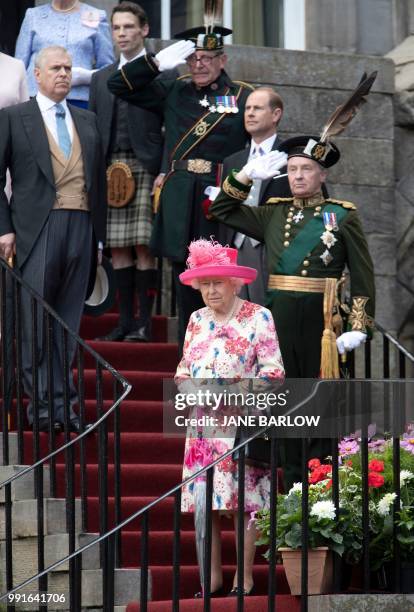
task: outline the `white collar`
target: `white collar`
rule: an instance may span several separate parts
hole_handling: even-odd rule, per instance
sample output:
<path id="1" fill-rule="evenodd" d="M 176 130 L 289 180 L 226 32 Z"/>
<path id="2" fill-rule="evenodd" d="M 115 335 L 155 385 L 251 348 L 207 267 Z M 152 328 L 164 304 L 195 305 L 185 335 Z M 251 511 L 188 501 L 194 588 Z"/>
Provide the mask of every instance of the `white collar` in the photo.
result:
<path id="1" fill-rule="evenodd" d="M 252 137 L 250 149 L 250 156 L 252 156 L 255 150 L 261 148 L 264 152 L 266 154 L 272 151 L 272 148 L 276 139 L 277 135 L 276 133 L 271 136 L 259 144 L 256 143 Z"/>
<path id="2" fill-rule="evenodd" d="M 131 59 L 126 59 L 124 55 L 121 52 L 120 56 L 119 65 L 119 69 L 123 67 L 126 63 L 133 61 L 138 58 L 143 56 L 146 54 L 146 50 L 144 46 L 143 48 L 136 56 Z"/>
<path id="3" fill-rule="evenodd" d="M 46 112 L 53 108 L 57 103 L 40 92 L 36 93 L 36 100 L 40 109 L 42 113 Z M 66 99 L 63 99 L 60 103 L 64 108 L 67 113 L 69 110 L 67 104 Z"/>

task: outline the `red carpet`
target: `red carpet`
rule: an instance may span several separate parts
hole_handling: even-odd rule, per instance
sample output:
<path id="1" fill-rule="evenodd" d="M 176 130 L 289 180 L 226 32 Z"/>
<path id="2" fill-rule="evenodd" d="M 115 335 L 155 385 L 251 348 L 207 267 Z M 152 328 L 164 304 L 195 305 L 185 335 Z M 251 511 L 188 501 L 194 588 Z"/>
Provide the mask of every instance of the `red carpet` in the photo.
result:
<path id="1" fill-rule="evenodd" d="M 91 340 L 107 332 L 116 322 L 116 314 L 110 313 L 100 318 L 84 317 L 80 334 L 89 341 L 93 348 L 122 373 L 133 386 L 131 393 L 121 407 L 122 507 L 122 518 L 126 518 L 181 481 L 181 475 L 184 439 L 164 436 L 162 432 L 162 379 L 172 377 L 177 364 L 177 345 L 166 343 L 167 321 L 165 317 L 154 317 L 153 343 L 147 344 L 98 342 Z M 150 541 L 149 560 L 153 583 L 153 600 L 148 609 L 154 612 L 171 611 L 173 499 L 168 498 L 157 506 L 150 514 Z M 200 590 L 196 558 L 192 516 L 182 516 L 180 593 L 182 598 L 180 609 L 188 612 L 202 609 L 202 602 L 191 599 L 195 591 Z M 99 531 L 98 469 L 97 458 L 97 436 L 93 433 L 86 441 L 89 532 Z M 259 597 L 246 598 L 245 608 L 247 612 L 267 611 L 267 578 L 268 566 L 258 550 L 254 577 Z M 123 556 L 122 563 L 124 567 L 138 567 L 140 562 L 140 520 L 135 520 L 122 532 Z M 230 589 L 235 567 L 235 548 L 231 521 L 224 519 L 222 536 L 225 585 Z M 277 609 L 281 612 L 294 612 L 299 609 L 298 599 L 290 596 L 283 568 L 277 567 L 278 587 Z M 87 421 L 92 421 L 97 413 L 94 398 L 96 377 L 92 361 L 86 356 L 85 367 L 93 367 L 85 372 L 86 404 Z M 223 598 L 212 601 L 212 610 L 229 612 L 236 609 L 236 600 Z M 58 496 L 64 496 L 65 490 L 64 457 L 58 456 L 57 463 Z M 104 375 L 105 406 L 110 407 L 113 390 L 111 377 Z M 113 458 L 112 417 L 109 421 L 108 448 L 109 463 Z M 111 464 L 108 471 L 108 492 L 114 492 L 114 470 Z M 110 497 L 109 520 L 112 527 L 114 518 L 114 498 Z M 77 496 L 80 491 L 79 466 L 75 471 Z M 47 451 L 47 436 L 41 434 L 42 453 Z M 28 439 L 25 461 L 31 461 L 31 444 Z M 139 605 L 133 601 L 127 608 L 128 612 L 138 611 Z M 31 437 L 31 433 L 26 431 L 25 436 Z"/>

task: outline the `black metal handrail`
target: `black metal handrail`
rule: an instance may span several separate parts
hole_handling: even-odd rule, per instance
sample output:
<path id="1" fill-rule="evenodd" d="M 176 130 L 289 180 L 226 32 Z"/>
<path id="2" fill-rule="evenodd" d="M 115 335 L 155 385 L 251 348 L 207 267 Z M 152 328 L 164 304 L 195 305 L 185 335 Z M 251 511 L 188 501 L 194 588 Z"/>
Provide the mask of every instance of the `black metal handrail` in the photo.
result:
<path id="1" fill-rule="evenodd" d="M 114 605 L 114 572 L 115 568 L 114 539 L 121 530 L 133 521 L 141 517 L 141 585 L 140 600 L 141 610 L 147 610 L 149 567 L 148 554 L 150 534 L 149 525 L 149 512 L 168 497 L 174 496 L 173 577 L 173 592 L 172 609 L 179 610 L 180 530 L 180 504 L 182 487 L 204 475 L 207 479 L 206 496 L 206 508 L 211 508 L 213 470 L 216 465 L 238 451 L 239 482 L 244 483 L 245 448 L 253 440 L 269 431 L 272 427 L 264 427 L 235 447 L 225 453 L 190 477 L 175 486 L 162 495 L 94 539 L 38 573 L 1 596 L 0 601 L 6 599 L 8 595 L 45 576 L 51 571 L 65 562 L 80 559 L 82 554 L 91 547 L 107 541 L 105 563 L 103 580 L 106 586 L 104 590 L 104 610 L 112 610 Z M 275 597 L 277 590 L 275 571 L 276 560 L 275 547 L 276 540 L 277 440 L 271 437 L 271 491 L 270 546 L 268 586 L 268 610 L 274 610 Z M 414 357 L 389 334 L 378 325 L 377 328 L 383 337 L 383 372 L 380 381 L 391 379 L 390 352 L 390 344 L 394 347 L 398 355 L 398 371 L 401 378 L 405 378 L 406 360 L 414 365 Z M 363 590 L 368 593 L 370 589 L 369 562 L 369 517 L 367 500 L 365 496 L 363 504 Z M 302 587 L 301 610 L 307 611 L 308 575 L 307 571 L 308 559 L 308 522 L 304 520 L 302 526 Z M 209 552 L 211 541 L 211 512 L 206 513 L 206 571 L 204 583 L 204 610 L 210 610 L 210 575 Z M 368 421 L 361 427 L 361 442 L 363 471 L 363 491 L 368 492 Z M 333 439 L 332 444 L 333 484 L 333 499 L 337 510 L 339 505 L 338 458 L 338 439 Z M 399 439 L 394 437 L 394 483 L 397 496 L 394 507 L 398 509 L 399 497 Z M 306 459 L 302 462 L 303 474 L 302 517 L 308 516 L 308 472 Z M 238 539 L 239 551 L 243 548 L 243 503 L 244 489 L 242 485 L 239 489 L 239 526 Z M 364 356 L 363 365 L 365 376 L 371 375 L 372 365 L 371 344 L 367 343 L 363 351 Z M 243 585 L 242 566 L 238 564 L 238 583 L 240 587 L 238 598 L 238 610 L 243 610 Z M 399 570 L 398 545 L 394 526 L 394 549 L 396 553 L 395 578 L 395 589 L 399 591 Z M 80 606 L 80 574 L 81 562 L 77 562 L 73 588 L 78 592 L 76 603 Z M 335 558 L 335 588 L 339 590 L 339 564 Z M 351 375 L 355 375 L 355 361 L 352 353 L 348 364 Z M 303 457 L 306 457 L 308 442 L 303 438 L 302 445 Z"/>
<path id="2" fill-rule="evenodd" d="M 30 307 L 32 316 L 30 341 L 32 358 L 31 367 L 32 378 L 31 399 L 33 406 L 33 464 L 21 470 L 0 484 L 5 491 L 6 586 L 9 591 L 13 584 L 12 496 L 11 487 L 13 483 L 32 472 L 34 476 L 35 496 L 37 500 L 38 559 L 38 570 L 44 569 L 44 479 L 43 466 L 48 465 L 50 472 L 50 496 L 56 496 L 56 456 L 65 453 L 66 525 L 69 538 L 69 551 L 75 550 L 75 489 L 74 450 L 76 446 L 80 449 L 81 506 L 82 528 L 86 532 L 88 523 L 85 445 L 85 438 L 95 430 L 99 430 L 99 468 L 101 472 L 99 487 L 99 504 L 102 515 L 107 516 L 108 501 L 107 475 L 101 473 L 107 466 L 102 459 L 106 454 L 107 419 L 114 413 L 114 463 L 120 463 L 120 417 L 119 410 L 122 402 L 131 390 L 131 385 L 122 375 L 72 331 L 50 306 L 2 260 L 0 261 L 1 329 L 1 347 L 2 369 L 1 374 L 3 409 L 2 419 L 3 465 L 9 465 L 10 459 L 9 421 L 14 400 L 16 401 L 18 458 L 19 465 L 24 463 L 23 406 L 23 367 L 22 296 Z M 54 427 L 54 404 L 53 343 L 61 341 L 63 364 L 64 443 L 57 448 Z M 48 453 L 41 458 L 41 440 L 39 428 L 39 390 L 38 371 L 40 349 L 43 353 L 47 370 L 48 426 Z M 86 353 L 94 361 L 96 373 L 96 399 L 97 417 L 88 430 L 85 429 L 85 396 L 84 359 Z M 70 426 L 71 361 L 77 351 L 77 359 L 80 432 L 78 436 L 70 439 Z M 113 404 L 104 412 L 102 389 L 104 371 L 112 376 L 114 397 Z M 75 595 L 75 564 L 71 563 L 69 569 L 71 600 L 71 609 L 76 609 L 75 596 L 80 597 L 80 589 Z M 120 481 L 115 485 L 115 501 L 116 515 L 120 517 L 121 494 Z M 39 575 L 39 592 L 47 592 L 47 577 Z M 120 538 L 117 542 L 117 564 L 120 564 Z M 107 531 L 107 524 L 102 524 L 101 533 Z M 115 465 L 118 475 L 121 466 Z M 70 342 L 74 348 L 71 356 Z M 39 341 L 40 333 L 45 341 Z"/>

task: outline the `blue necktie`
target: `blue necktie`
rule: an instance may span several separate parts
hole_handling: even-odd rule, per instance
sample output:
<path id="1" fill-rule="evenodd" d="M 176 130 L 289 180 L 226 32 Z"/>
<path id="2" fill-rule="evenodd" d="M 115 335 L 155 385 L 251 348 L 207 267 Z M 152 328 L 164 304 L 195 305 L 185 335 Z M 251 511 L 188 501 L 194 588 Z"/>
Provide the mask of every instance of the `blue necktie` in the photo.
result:
<path id="1" fill-rule="evenodd" d="M 56 109 L 56 121 L 58 141 L 60 147 L 64 155 L 67 159 L 70 157 L 71 149 L 71 142 L 70 137 L 66 123 L 65 118 L 66 113 L 64 108 L 62 104 L 58 103 L 55 105 Z"/>

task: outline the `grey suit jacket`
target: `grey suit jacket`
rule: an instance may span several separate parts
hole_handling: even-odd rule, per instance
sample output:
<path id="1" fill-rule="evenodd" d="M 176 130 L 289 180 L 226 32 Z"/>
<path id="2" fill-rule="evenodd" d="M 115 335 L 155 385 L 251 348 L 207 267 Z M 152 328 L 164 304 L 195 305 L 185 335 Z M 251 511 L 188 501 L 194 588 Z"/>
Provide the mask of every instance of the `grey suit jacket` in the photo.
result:
<path id="1" fill-rule="evenodd" d="M 262 181 L 259 198 L 259 205 L 263 204 L 271 197 L 291 197 L 291 193 L 287 177 L 277 179 L 267 179 Z M 250 146 L 233 154 L 224 159 L 223 164 L 223 169 L 222 180 L 224 181 L 233 168 L 239 170 L 247 163 L 250 152 Z M 233 245 L 234 238 L 237 232 L 232 228 L 220 224 L 219 241 L 223 244 Z M 277 150 L 281 140 L 277 137 L 273 145 L 272 150 Z M 279 171 L 283 174 L 286 172 L 286 166 Z"/>
<path id="2" fill-rule="evenodd" d="M 56 199 L 55 183 L 46 131 L 40 110 L 34 98 L 27 102 L 0 110 L 0 235 L 13 232 L 16 234 L 16 248 L 17 264 L 20 269 L 28 257 L 47 219 Z M 95 115 L 85 110 L 70 105 L 70 112 L 80 139 L 85 175 L 85 180 L 95 239 L 104 242 L 106 233 L 106 191 L 105 168 L 100 139 Z M 9 205 L 3 190 L 5 185 L 7 168 L 9 168 L 12 179 L 12 197 Z"/>
<path id="3" fill-rule="evenodd" d="M 164 140 L 162 134 L 162 118 L 153 112 L 128 104 L 128 118 L 129 134 L 134 154 L 148 172 L 154 175 L 159 173 L 162 157 Z M 98 124 L 102 140 L 105 158 L 108 158 L 112 127 L 114 116 L 115 96 L 109 91 L 107 84 L 108 78 L 117 71 L 119 62 L 113 64 L 94 73 L 90 87 L 89 109 L 97 114 Z M 168 71 L 168 76 L 164 74 L 162 78 L 175 78 L 176 71 Z"/>

